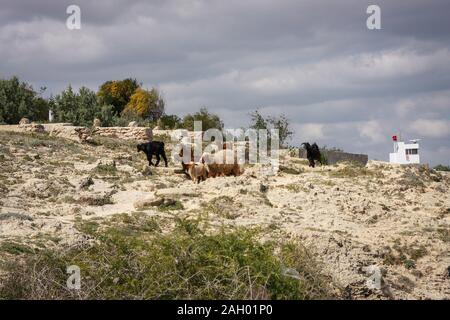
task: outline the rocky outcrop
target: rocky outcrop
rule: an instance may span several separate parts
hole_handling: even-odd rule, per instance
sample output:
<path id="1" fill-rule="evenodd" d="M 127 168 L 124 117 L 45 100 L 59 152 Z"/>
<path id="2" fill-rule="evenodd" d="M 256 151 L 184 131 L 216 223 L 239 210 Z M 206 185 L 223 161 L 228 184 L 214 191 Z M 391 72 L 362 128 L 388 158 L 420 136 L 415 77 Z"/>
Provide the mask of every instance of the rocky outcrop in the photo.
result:
<path id="1" fill-rule="evenodd" d="M 164 198 L 160 198 L 153 196 L 147 198 L 139 200 L 134 203 L 134 207 L 137 209 L 144 209 L 150 207 L 156 207 L 162 205 L 164 202 Z"/>
<path id="2" fill-rule="evenodd" d="M 34 123 L 29 123 L 31 124 L 25 124 L 19 125 L 22 130 L 26 132 L 32 132 L 41 133 L 45 132 L 45 129 L 43 125 Z"/>
<path id="3" fill-rule="evenodd" d="M 19 123 L 19 126 L 24 126 L 22 125 L 30 124 L 30 120 L 29 119 L 24 117 L 24 118 L 21 119 Z"/>
<path id="4" fill-rule="evenodd" d="M 88 142 L 92 139 L 91 134 L 88 129 L 84 127 L 70 126 L 64 126 L 54 125 L 52 126 L 48 126 L 46 131 L 48 131 L 50 136 L 60 137 L 77 142 L 83 143 Z"/>
<path id="5" fill-rule="evenodd" d="M 152 196 L 145 199 L 139 200 L 134 203 L 134 207 L 139 210 L 142 210 L 151 207 L 168 207 L 176 205 L 177 201 L 173 199 L 169 198 Z"/>

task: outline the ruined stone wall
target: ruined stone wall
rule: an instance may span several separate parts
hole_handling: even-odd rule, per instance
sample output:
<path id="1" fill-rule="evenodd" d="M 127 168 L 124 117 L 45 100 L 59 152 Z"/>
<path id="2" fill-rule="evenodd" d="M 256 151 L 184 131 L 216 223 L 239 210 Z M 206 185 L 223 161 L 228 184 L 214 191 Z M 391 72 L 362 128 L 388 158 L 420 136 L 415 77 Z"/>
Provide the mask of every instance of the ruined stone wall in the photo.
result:
<path id="1" fill-rule="evenodd" d="M 38 132 L 42 133 L 47 132 L 50 136 L 60 137 L 78 142 L 86 142 L 94 136 L 98 135 L 99 136 L 128 140 L 147 141 L 151 141 L 153 136 L 151 128 L 143 127 L 97 127 L 91 130 L 89 128 L 78 126 L 74 126 L 70 123 L 53 123 L 47 124 L 27 123 L 23 123 L 19 125 L 4 125 L 0 126 L 0 130 L 20 132 Z"/>
<path id="2" fill-rule="evenodd" d="M 366 165 L 368 161 L 368 155 L 362 154 L 355 154 L 332 150 L 321 150 L 321 154 L 322 152 L 326 157 L 328 161 L 328 164 L 331 165 L 335 164 L 339 162 L 348 161 L 355 162 L 359 163 L 363 165 Z M 299 153 L 299 157 L 301 158 L 305 158 L 306 160 L 306 154 L 307 154 L 306 150 L 300 148 Z"/>
<path id="3" fill-rule="evenodd" d="M 367 164 L 368 160 L 368 155 L 362 154 L 355 154 L 343 152 L 335 151 L 327 151 L 326 154 L 328 161 L 329 164 L 335 164 L 339 162 L 346 161 L 356 162 L 361 164 L 365 166 Z"/>
<path id="4" fill-rule="evenodd" d="M 97 127 L 93 129 L 92 134 L 106 137 L 123 139 L 126 140 L 151 141 L 153 137 L 153 133 L 151 128 L 145 127 Z"/>
<path id="5" fill-rule="evenodd" d="M 77 142 L 84 142 L 88 141 L 90 136 L 89 131 L 87 128 L 79 126 L 66 125 L 48 124 L 43 126 L 46 132 L 48 132 L 50 136 L 60 137 Z"/>
<path id="6" fill-rule="evenodd" d="M 50 124 L 44 124 L 45 131 L 49 132 L 49 135 L 61 137 L 72 140 L 82 142 L 88 141 L 90 137 L 98 135 L 99 136 L 122 139 L 127 140 L 148 141 L 152 140 L 152 129 L 145 127 L 95 127 L 94 129 L 90 130 L 84 127 L 74 126 L 69 123 L 54 123 Z"/>

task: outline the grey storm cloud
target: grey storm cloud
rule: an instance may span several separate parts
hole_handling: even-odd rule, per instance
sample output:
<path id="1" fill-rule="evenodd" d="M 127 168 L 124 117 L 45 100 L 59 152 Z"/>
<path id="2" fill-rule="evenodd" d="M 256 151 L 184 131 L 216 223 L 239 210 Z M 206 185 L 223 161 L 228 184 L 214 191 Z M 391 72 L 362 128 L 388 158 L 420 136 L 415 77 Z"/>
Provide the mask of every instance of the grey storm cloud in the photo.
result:
<path id="1" fill-rule="evenodd" d="M 446 0 L 388 0 L 373 1 L 357 0 L 330 1 L 270 0 L 170 0 L 148 1 L 141 0 L 51 1 L 0 0 L 0 76 L 4 78 L 16 75 L 37 87 L 47 86 L 47 94 L 56 94 L 70 84 L 76 87 L 87 86 L 95 90 L 105 80 L 135 77 L 147 87 L 156 86 L 162 90 L 167 101 L 167 112 L 183 115 L 205 105 L 222 116 L 228 127 L 248 126 L 250 112 L 258 108 L 265 114 L 285 114 L 291 121 L 295 130 L 293 145 L 309 140 L 355 152 L 369 153 L 370 157 L 385 160 L 391 149 L 390 136 L 401 132 L 405 138 L 422 138 L 423 158 L 433 164 L 450 163 L 450 2 Z M 71 31 L 66 28 L 66 8 L 73 3 L 81 7 L 82 29 Z M 366 7 L 375 3 L 381 7 L 382 30 L 366 29 Z"/>

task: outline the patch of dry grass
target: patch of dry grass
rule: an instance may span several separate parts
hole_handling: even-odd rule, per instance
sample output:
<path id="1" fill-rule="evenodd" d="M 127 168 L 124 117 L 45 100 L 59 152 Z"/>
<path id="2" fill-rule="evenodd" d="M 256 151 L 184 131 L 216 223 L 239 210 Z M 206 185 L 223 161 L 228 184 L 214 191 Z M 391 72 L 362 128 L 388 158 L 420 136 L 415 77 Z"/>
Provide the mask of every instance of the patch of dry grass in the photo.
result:
<path id="1" fill-rule="evenodd" d="M 356 178 L 361 177 L 380 178 L 378 179 L 384 178 L 382 171 L 371 170 L 363 166 L 356 164 L 350 164 L 336 170 L 333 170 L 329 172 L 330 177 L 339 178 Z"/>
<path id="2" fill-rule="evenodd" d="M 217 215 L 224 218 L 233 220 L 240 216 L 240 213 L 238 212 L 239 204 L 236 204 L 234 200 L 230 197 L 226 196 L 221 196 L 213 199 L 208 202 L 202 204 L 202 206 L 206 211 Z"/>

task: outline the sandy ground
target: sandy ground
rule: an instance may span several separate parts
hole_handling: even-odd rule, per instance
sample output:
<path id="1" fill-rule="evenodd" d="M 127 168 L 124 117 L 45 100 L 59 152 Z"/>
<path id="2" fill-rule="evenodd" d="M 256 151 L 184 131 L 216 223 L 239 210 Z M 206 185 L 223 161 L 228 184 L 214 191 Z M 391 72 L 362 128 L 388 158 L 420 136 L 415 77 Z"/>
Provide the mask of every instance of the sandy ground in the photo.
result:
<path id="1" fill-rule="evenodd" d="M 180 167 L 170 162 L 169 168 L 152 168 L 152 175 L 142 174 L 146 158 L 129 145 L 112 146 L 79 144 L 59 139 L 33 137 L 28 139 L 25 135 L 0 131 L 0 243 L 7 241 L 38 243 L 56 247 L 77 241 L 80 235 L 74 225 L 76 219 L 94 219 L 98 222 L 117 214 L 140 211 L 150 215 L 162 215 L 155 207 L 138 207 L 143 198 L 149 201 L 161 198 L 180 200 L 184 208 L 170 213 L 185 216 L 195 216 L 203 212 L 208 205 L 214 205 L 215 211 L 208 210 L 208 218 L 213 225 L 225 224 L 266 228 L 276 237 L 295 237 L 312 247 L 326 266 L 328 272 L 343 288 L 347 298 L 372 299 L 450 299 L 450 199 L 449 195 L 450 177 L 447 173 L 438 173 L 421 168 L 396 166 L 372 161 L 364 168 L 348 164 L 308 168 L 306 161 L 284 154 L 281 159 L 281 170 L 275 175 L 267 175 L 261 166 L 247 166 L 243 176 L 209 179 L 197 185 L 174 170 Z M 382 275 L 382 291 L 367 287 L 368 274 L 366 267 L 379 268 Z M 80 185 L 90 175 L 94 183 L 82 189 Z M 99 165 L 116 166 L 114 170 L 98 170 Z M 109 199 L 104 205 L 100 200 Z"/>

